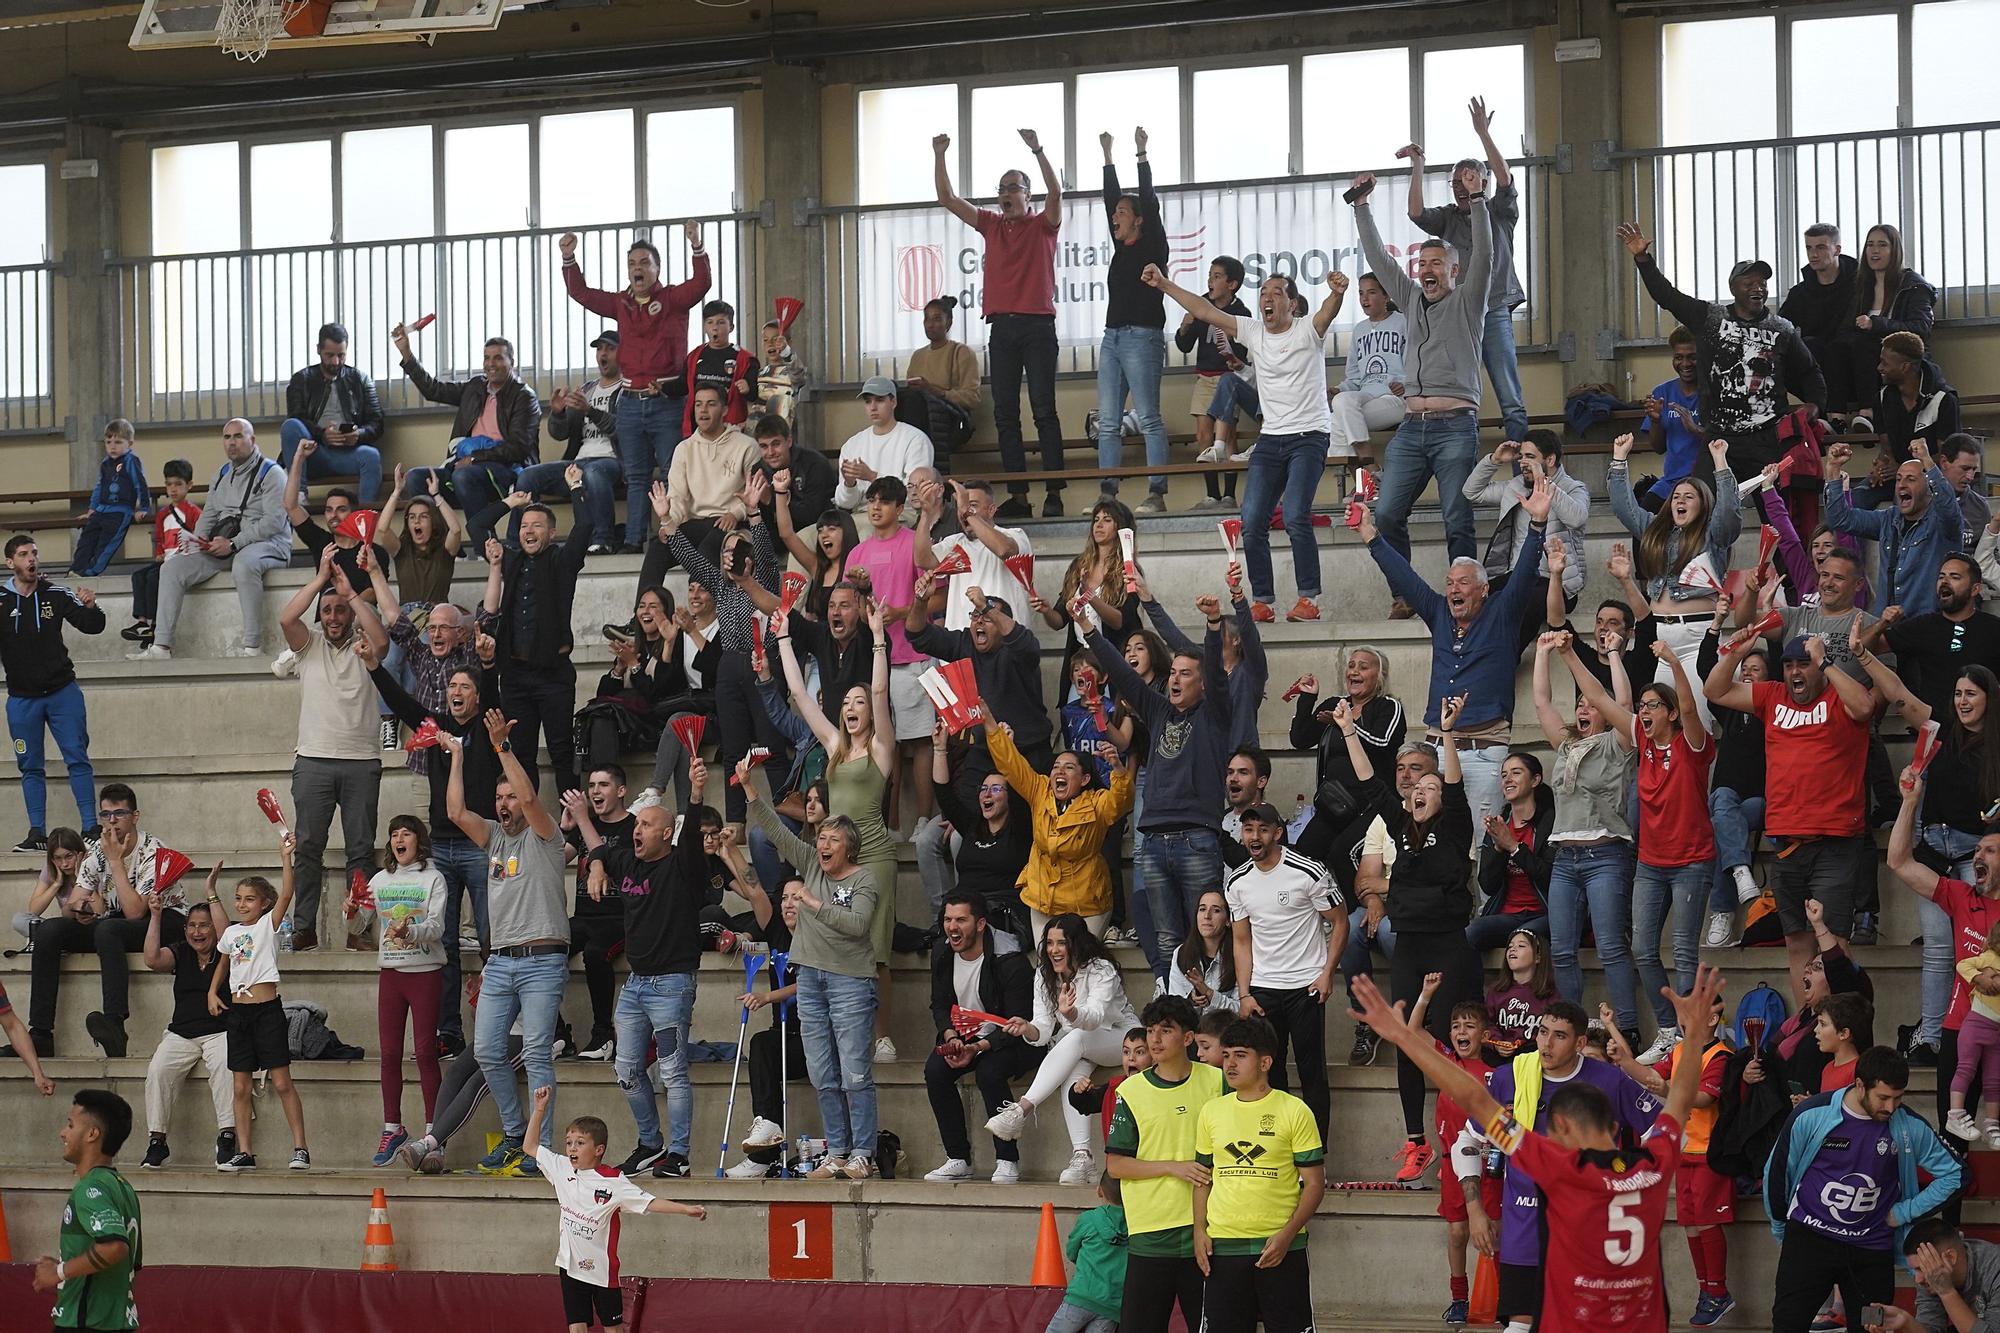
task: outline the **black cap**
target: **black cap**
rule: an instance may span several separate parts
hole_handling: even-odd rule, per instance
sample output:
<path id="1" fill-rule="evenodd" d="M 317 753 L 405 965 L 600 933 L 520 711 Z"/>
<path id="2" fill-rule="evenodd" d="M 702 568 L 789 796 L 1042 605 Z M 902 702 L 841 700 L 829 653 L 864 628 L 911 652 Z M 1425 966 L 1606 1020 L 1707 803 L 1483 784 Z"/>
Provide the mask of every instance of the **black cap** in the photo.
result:
<path id="1" fill-rule="evenodd" d="M 620 346 L 620 335 L 616 330 L 606 329 L 588 345 L 594 349 L 603 346 L 607 346 L 615 349 Z"/>
<path id="2" fill-rule="evenodd" d="M 1242 812 L 1240 819 L 1243 824 L 1255 820 L 1281 829 L 1285 829 L 1285 822 L 1278 811 L 1271 803 L 1261 801 L 1252 804 Z"/>
<path id="3" fill-rule="evenodd" d="M 1773 276 L 1773 270 L 1767 262 L 1760 259 L 1741 260 L 1733 266 L 1730 273 L 1731 280 L 1753 273 L 1769 281 Z"/>

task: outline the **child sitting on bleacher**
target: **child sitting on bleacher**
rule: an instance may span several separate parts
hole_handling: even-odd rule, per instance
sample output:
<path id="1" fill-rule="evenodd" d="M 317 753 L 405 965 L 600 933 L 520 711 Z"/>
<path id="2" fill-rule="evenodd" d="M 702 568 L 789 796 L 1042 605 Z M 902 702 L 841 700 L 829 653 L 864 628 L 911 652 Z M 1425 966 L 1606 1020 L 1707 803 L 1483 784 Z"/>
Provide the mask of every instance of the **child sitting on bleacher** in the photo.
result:
<path id="1" fill-rule="evenodd" d="M 191 462 L 184 459 L 172 459 L 164 466 L 164 485 L 168 503 L 156 509 L 153 519 L 153 560 L 134 571 L 131 577 L 133 592 L 133 624 L 121 632 L 124 639 L 149 644 L 153 637 L 153 624 L 157 609 L 159 578 L 166 561 L 181 555 L 184 541 L 191 545 L 201 509 L 187 500 L 193 477 Z"/>
<path id="2" fill-rule="evenodd" d="M 135 454 L 135 429 L 130 421 L 117 417 L 106 426 L 103 443 L 105 456 L 89 499 L 89 511 L 82 517 L 72 556 L 71 573 L 77 577 L 96 577 L 119 554 L 126 531 L 134 520 L 151 515 L 152 498 L 139 457 Z"/>
<path id="3" fill-rule="evenodd" d="M 257 1169 L 252 1144 L 253 1074 L 267 1069 L 295 1141 L 290 1170 L 310 1169 L 302 1105 L 289 1073 L 290 1055 L 288 1029 L 279 992 L 278 950 L 275 923 L 283 919 L 293 898 L 295 835 L 288 831 L 281 837 L 282 888 L 275 888 L 262 875 L 241 878 L 232 894 L 238 922 L 223 929 L 219 947 L 230 965 L 217 969 L 209 991 L 209 1013 L 227 1017 L 228 1065 L 234 1076 L 235 1117 L 240 1149 L 217 1170 L 233 1173 Z M 223 865 L 219 861 L 208 877 L 208 901 L 215 910 L 225 910 L 214 889 Z M 226 973 L 232 993 L 226 1006 L 218 991 Z"/>

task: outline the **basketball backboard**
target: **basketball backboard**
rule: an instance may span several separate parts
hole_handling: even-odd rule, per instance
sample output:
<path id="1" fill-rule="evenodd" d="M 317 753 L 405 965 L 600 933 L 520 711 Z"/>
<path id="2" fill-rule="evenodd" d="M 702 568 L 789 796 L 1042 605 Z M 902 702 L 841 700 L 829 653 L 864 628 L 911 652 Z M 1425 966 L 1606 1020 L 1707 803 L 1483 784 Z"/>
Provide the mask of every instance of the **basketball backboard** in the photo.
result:
<path id="1" fill-rule="evenodd" d="M 438 35 L 490 31 L 498 27 L 508 0 L 332 0 L 322 35 L 302 37 L 281 35 L 271 42 L 271 50 L 299 49 L 319 45 L 433 42 Z M 141 51 L 218 45 L 217 26 L 226 6 L 219 0 L 143 0 L 128 46 Z"/>

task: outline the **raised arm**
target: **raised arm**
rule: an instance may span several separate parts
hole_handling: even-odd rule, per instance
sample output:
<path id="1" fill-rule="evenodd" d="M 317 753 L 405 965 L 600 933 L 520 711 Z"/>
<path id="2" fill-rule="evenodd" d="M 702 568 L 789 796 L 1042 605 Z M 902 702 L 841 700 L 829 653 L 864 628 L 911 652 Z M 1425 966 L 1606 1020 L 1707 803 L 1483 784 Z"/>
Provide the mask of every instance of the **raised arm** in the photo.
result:
<path id="1" fill-rule="evenodd" d="M 1886 856 L 1889 869 L 1911 889 L 1923 898 L 1933 899 L 1942 876 L 1917 860 L 1914 854 L 1914 831 L 1918 809 L 1921 803 L 1923 779 L 1912 766 L 1904 768 L 1899 781 L 1901 804 L 1889 840 Z"/>
<path id="2" fill-rule="evenodd" d="M 1221 330 L 1234 339 L 1238 334 L 1238 318 L 1218 308 L 1204 296 L 1181 287 L 1170 280 L 1157 265 L 1147 264 L 1141 275 L 1142 281 L 1169 297 L 1198 319 Z"/>
<path id="3" fill-rule="evenodd" d="M 296 835 L 288 831 L 279 838 L 279 852 L 281 863 L 281 880 L 277 899 L 271 910 L 272 920 L 281 922 L 285 919 L 293 899 L 296 885 L 295 860 Z"/>
<path id="4" fill-rule="evenodd" d="M 937 202 L 967 225 L 977 227 L 978 211 L 955 193 L 952 188 L 946 156 L 952 142 L 948 133 L 934 136 L 932 143 L 934 155 L 934 180 Z"/>
<path id="5" fill-rule="evenodd" d="M 821 744 L 831 749 L 840 739 L 840 731 L 828 718 L 805 685 L 804 677 L 792 645 L 789 616 L 781 614 L 772 618 L 771 629 L 776 641 L 783 673 L 794 710 L 809 727 Z"/>
<path id="6" fill-rule="evenodd" d="M 545 840 L 556 836 L 558 830 L 556 822 L 541 801 L 535 783 L 530 780 L 518 757 L 513 752 L 508 740 L 516 720 L 508 718 L 497 708 L 485 713 L 484 722 L 491 742 L 499 760 L 503 775 L 521 798 L 522 812 L 536 836 Z"/>
<path id="7" fill-rule="evenodd" d="M 1618 735 L 1626 749 L 1636 746 L 1634 714 L 1611 695 L 1583 665 L 1568 635 L 1560 635 L 1558 648 L 1580 694 L 1598 710 Z M 1623 654 L 1614 651 L 1611 657 L 1614 670 Z"/>
<path id="8" fill-rule="evenodd" d="M 1611 448 L 1612 461 L 1607 471 L 1607 496 L 1614 514 L 1632 537 L 1637 538 L 1642 535 L 1651 521 L 1651 516 L 1637 503 L 1631 482 L 1628 461 L 1635 442 L 1630 432 L 1614 438 Z"/>
<path id="9" fill-rule="evenodd" d="M 1489 129 L 1496 113 L 1487 111 L 1483 98 L 1473 97 L 1468 105 L 1473 126 L 1485 153 L 1487 163 L 1493 174 L 1493 187 L 1496 192 L 1512 184 L 1512 178 L 1505 154 L 1496 144 Z"/>
<path id="10" fill-rule="evenodd" d="M 1751 683 L 1737 679 L 1738 665 L 1755 641 L 1755 637 L 1745 635 L 1740 641 L 1732 640 L 1720 659 L 1707 675 L 1703 685 L 1703 693 L 1711 703 L 1745 713 L 1754 711 L 1754 689 Z"/>
<path id="11" fill-rule="evenodd" d="M 1390 298 L 1401 308 L 1410 309 L 1415 303 L 1419 292 L 1403 263 L 1389 256 L 1380 238 L 1368 199 L 1377 181 L 1371 172 L 1357 176 L 1351 193 L 1356 195 L 1354 205 L 1357 233 L 1368 268 L 1381 282 Z M 1414 202 L 1421 212 L 1421 185 L 1417 184 Z M 1421 173 L 1421 157 L 1413 158 L 1413 172 Z"/>
<path id="12" fill-rule="evenodd" d="M 872 662 L 870 685 L 871 711 L 877 721 L 871 732 L 870 752 L 879 770 L 893 782 L 898 773 L 897 746 L 893 725 L 882 725 L 893 717 L 889 691 L 890 671 L 890 638 L 885 621 L 885 609 L 880 600 L 870 602 L 869 623 L 874 639 L 871 652 Z"/>
<path id="13" fill-rule="evenodd" d="M 1677 697 L 1683 701 L 1680 710 L 1680 725 L 1690 747 L 1696 750 L 1704 749 L 1709 733 L 1701 718 L 1699 709 L 1688 706 L 1696 696 L 1684 666 L 1676 653 L 1662 641 L 1654 640 L 1653 653 L 1669 667 Z"/>
<path id="14" fill-rule="evenodd" d="M 1621 223 L 1616 229 L 1617 236 L 1631 257 L 1649 295 L 1655 302 L 1689 328 L 1700 330 L 1705 325 L 1709 303 L 1680 292 L 1660 271 L 1651 252 L 1651 242 L 1635 223 Z"/>
<path id="15" fill-rule="evenodd" d="M 487 820 L 466 808 L 464 785 L 464 739 L 443 732 L 440 737 L 440 746 L 448 752 L 450 765 L 446 796 L 446 809 L 449 820 L 475 845 L 483 849 L 489 843 L 489 830 Z"/>
<path id="16" fill-rule="evenodd" d="M 1569 738 L 1569 728 L 1553 704 L 1549 658 L 1559 640 L 1567 636 L 1559 632 L 1548 632 L 1538 636 L 1533 671 L 1533 690 L 1538 720 L 1550 746 L 1561 747 Z"/>
<path id="17" fill-rule="evenodd" d="M 304 623 L 305 615 L 316 603 L 322 591 L 333 578 L 335 547 L 330 540 L 321 550 L 320 559 L 313 577 L 300 587 L 281 611 L 279 626 L 289 648 L 295 652 L 304 649 L 310 640 L 311 633 Z"/>
<path id="18" fill-rule="evenodd" d="M 1051 232 L 1059 229 L 1062 219 L 1062 197 L 1060 177 L 1042 146 L 1037 131 L 1027 128 L 1023 128 L 1018 132 L 1039 166 L 1044 186 L 1043 223 Z"/>
<path id="19" fill-rule="evenodd" d="M 1856 642 L 1854 655 L 1888 702 L 1901 702 L 1903 719 L 1916 727 L 1933 719 L 1934 710 L 1911 690 L 1898 674 L 1881 661 L 1872 650 Z M 1886 616 L 1876 627 L 1887 623 Z"/>
<path id="20" fill-rule="evenodd" d="M 1335 270 L 1329 277 L 1329 294 L 1313 315 L 1313 326 L 1317 337 L 1324 339 L 1330 326 L 1342 307 L 1351 280 L 1343 271 Z"/>
<path id="21" fill-rule="evenodd" d="M 1349 982 L 1355 1005 L 1354 1017 L 1365 1023 L 1379 1037 L 1397 1046 L 1437 1089 L 1467 1113 L 1470 1123 L 1483 1126 L 1495 1123 L 1504 1110 L 1490 1094 L 1484 1081 L 1471 1074 L 1440 1050 L 1428 1031 L 1413 1026 L 1398 1007 L 1392 1007 L 1367 975 L 1358 975 Z"/>

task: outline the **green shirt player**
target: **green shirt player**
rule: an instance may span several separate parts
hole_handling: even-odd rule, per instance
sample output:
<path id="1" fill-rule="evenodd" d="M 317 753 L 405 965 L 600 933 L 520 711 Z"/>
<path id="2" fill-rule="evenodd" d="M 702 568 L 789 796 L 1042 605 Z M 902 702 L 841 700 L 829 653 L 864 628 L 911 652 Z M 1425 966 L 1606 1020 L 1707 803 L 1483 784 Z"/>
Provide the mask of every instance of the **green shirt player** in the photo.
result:
<path id="1" fill-rule="evenodd" d="M 1207 1333 L 1253 1333 L 1260 1321 L 1267 1333 L 1306 1333 L 1314 1327 L 1305 1228 L 1324 1195 L 1324 1149 L 1314 1114 L 1301 1099 L 1270 1087 L 1269 1072 L 1283 1052 L 1273 1028 L 1260 1018 L 1234 1020 L 1219 1036 L 1224 1074 L 1231 1092 L 1202 1106 L 1196 1130 L 1197 1161 L 1210 1170 L 1210 1183 L 1193 1187 L 1194 1255 L 1206 1276 L 1204 1301 Z"/>
<path id="2" fill-rule="evenodd" d="M 1165 1333 L 1176 1300 L 1188 1329 L 1200 1328 L 1203 1275 L 1194 1258 L 1193 1190 L 1209 1185 L 1209 1170 L 1196 1162 L 1196 1129 L 1201 1109 L 1226 1091 L 1220 1069 L 1190 1062 L 1190 1043 L 1200 1020 L 1186 997 L 1164 996 L 1151 1001 L 1141 1015 L 1153 1066 L 1119 1084 L 1107 1144 L 1107 1173 L 1120 1181 L 1128 1233 L 1127 1273 L 1119 1324 L 1123 1333 Z"/>
<path id="3" fill-rule="evenodd" d="M 78 1090 L 60 1135 L 64 1159 L 78 1176 L 64 1211 L 60 1234 L 61 1259 L 45 1256 L 36 1263 L 34 1289 L 57 1293 L 52 1319 L 55 1329 L 117 1331 L 138 1329 L 139 1321 L 132 1287 L 142 1260 L 139 1207 L 135 1192 L 111 1162 L 130 1134 L 133 1110 L 120 1096 L 98 1089 Z"/>

